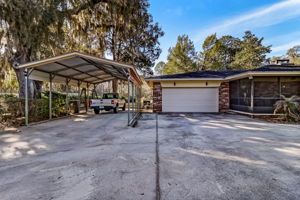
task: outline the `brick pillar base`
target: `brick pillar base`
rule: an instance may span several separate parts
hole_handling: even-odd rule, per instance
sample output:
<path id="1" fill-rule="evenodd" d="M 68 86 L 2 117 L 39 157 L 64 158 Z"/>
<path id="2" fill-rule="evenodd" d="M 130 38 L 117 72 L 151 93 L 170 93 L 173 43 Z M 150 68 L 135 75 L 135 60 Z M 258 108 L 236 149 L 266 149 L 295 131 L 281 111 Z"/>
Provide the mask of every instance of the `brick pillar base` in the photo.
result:
<path id="1" fill-rule="evenodd" d="M 162 91 L 161 84 L 159 83 L 153 83 L 153 112 L 162 112 Z"/>
<path id="2" fill-rule="evenodd" d="M 221 84 L 219 88 L 219 112 L 227 112 L 230 108 L 230 99 L 229 94 L 230 96 L 229 92 L 230 88 L 229 86 L 229 82 L 225 82 L 221 83 Z"/>

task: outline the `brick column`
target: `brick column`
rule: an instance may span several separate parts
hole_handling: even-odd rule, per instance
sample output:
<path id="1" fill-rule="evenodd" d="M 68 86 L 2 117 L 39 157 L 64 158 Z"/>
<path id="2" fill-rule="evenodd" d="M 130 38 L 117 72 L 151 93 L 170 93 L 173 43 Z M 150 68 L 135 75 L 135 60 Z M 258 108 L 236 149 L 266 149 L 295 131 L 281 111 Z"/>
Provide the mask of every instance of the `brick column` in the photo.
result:
<path id="1" fill-rule="evenodd" d="M 158 82 L 154 82 L 153 85 L 153 112 L 162 112 L 162 91 L 161 84 Z"/>
<path id="2" fill-rule="evenodd" d="M 229 82 L 225 82 L 221 83 L 221 84 L 219 88 L 219 112 L 225 112 L 229 110 L 230 108 L 230 104 L 229 89 L 230 89 L 229 86 Z"/>

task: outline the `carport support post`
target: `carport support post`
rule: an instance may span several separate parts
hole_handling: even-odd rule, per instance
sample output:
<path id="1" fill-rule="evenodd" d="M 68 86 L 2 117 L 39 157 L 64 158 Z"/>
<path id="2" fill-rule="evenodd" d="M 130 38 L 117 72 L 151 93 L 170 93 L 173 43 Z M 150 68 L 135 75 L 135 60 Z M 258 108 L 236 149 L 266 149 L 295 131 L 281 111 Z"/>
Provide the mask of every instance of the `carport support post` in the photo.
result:
<path id="1" fill-rule="evenodd" d="M 69 114 L 69 85 L 70 79 L 67 78 L 66 81 L 66 110 L 68 116 Z"/>
<path id="2" fill-rule="evenodd" d="M 25 125 L 28 126 L 28 116 L 29 118 L 28 111 L 28 71 L 29 70 L 25 69 Z"/>
<path id="3" fill-rule="evenodd" d="M 251 95 L 250 110 L 252 112 L 254 112 L 254 80 L 252 76 L 251 83 Z"/>
<path id="4" fill-rule="evenodd" d="M 50 83 L 49 88 L 49 118 L 51 121 L 52 117 L 52 81 L 53 77 L 52 74 L 49 74 L 49 79 Z"/>
<path id="5" fill-rule="evenodd" d="M 78 110 L 78 114 L 80 114 L 80 102 L 81 104 L 80 100 L 81 102 L 80 97 L 80 87 L 81 83 L 82 82 L 78 81 L 78 106 L 77 104 Z"/>
<path id="6" fill-rule="evenodd" d="M 132 120 L 134 117 L 134 94 L 135 96 L 134 91 L 135 84 L 132 82 L 132 99 L 131 97 L 132 105 Z"/>
<path id="7" fill-rule="evenodd" d="M 138 96 L 137 87 L 135 84 L 135 114 L 137 114 L 138 110 L 138 104 L 137 100 Z"/>
<path id="8" fill-rule="evenodd" d="M 139 114 L 141 110 L 141 89 L 142 88 L 138 87 L 138 110 Z"/>
<path id="9" fill-rule="evenodd" d="M 127 101 L 128 111 L 128 125 L 129 127 L 130 119 L 130 80 L 129 77 L 127 83 L 128 81 L 128 97 Z"/>
<path id="10" fill-rule="evenodd" d="M 87 97 L 86 102 L 86 112 L 88 112 L 89 104 L 89 89 L 90 85 L 91 84 L 87 83 L 86 94 Z"/>
<path id="11" fill-rule="evenodd" d="M 141 112 L 141 94 L 142 96 L 141 90 L 141 86 L 139 89 L 139 112 Z"/>
<path id="12" fill-rule="evenodd" d="M 134 83 L 134 117 L 136 114 L 136 86 Z"/>

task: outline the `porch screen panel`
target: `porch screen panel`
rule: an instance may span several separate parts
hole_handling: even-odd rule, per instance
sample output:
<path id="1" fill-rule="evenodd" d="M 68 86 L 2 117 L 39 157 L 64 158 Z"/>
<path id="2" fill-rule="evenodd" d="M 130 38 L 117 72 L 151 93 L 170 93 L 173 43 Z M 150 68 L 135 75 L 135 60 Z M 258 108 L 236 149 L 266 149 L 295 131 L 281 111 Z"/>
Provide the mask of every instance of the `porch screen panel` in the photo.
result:
<path id="1" fill-rule="evenodd" d="M 300 96 L 300 77 L 281 77 L 281 94 L 285 96 L 286 97 L 290 97 L 294 95 Z"/>
<path id="2" fill-rule="evenodd" d="M 280 91 L 279 78 L 277 77 L 254 77 L 254 112 L 257 113 L 272 113 L 274 110 L 274 105 L 276 101 L 280 99 Z"/>
<path id="3" fill-rule="evenodd" d="M 241 79 L 240 82 L 239 97 L 240 107 L 242 111 L 250 111 L 251 99 L 251 79 L 247 78 L 245 79 Z"/>
<path id="4" fill-rule="evenodd" d="M 248 112 L 250 110 L 251 100 L 251 80 L 247 78 L 245 79 L 244 79 L 233 81 L 230 82 L 230 108 L 236 110 Z"/>

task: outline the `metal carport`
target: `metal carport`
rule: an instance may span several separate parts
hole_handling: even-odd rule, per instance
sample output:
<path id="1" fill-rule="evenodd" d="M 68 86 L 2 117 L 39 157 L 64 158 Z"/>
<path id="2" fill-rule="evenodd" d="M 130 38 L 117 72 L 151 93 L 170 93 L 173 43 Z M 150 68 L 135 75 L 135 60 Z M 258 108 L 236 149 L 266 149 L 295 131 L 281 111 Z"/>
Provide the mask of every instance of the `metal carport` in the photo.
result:
<path id="1" fill-rule="evenodd" d="M 23 64 L 16 67 L 18 69 L 25 69 L 25 124 L 28 125 L 28 80 L 48 81 L 50 83 L 49 96 L 49 119 L 52 119 L 52 83 L 57 83 L 75 86 L 77 86 L 80 93 L 80 88 L 84 88 L 88 91 L 92 84 L 95 88 L 98 84 L 116 79 L 128 81 L 128 125 L 133 125 L 140 115 L 141 102 L 140 102 L 142 81 L 136 70 L 133 66 L 94 56 L 77 52 L 73 52 L 67 54 L 29 63 Z M 68 108 L 68 92 L 67 90 L 66 105 Z"/>

